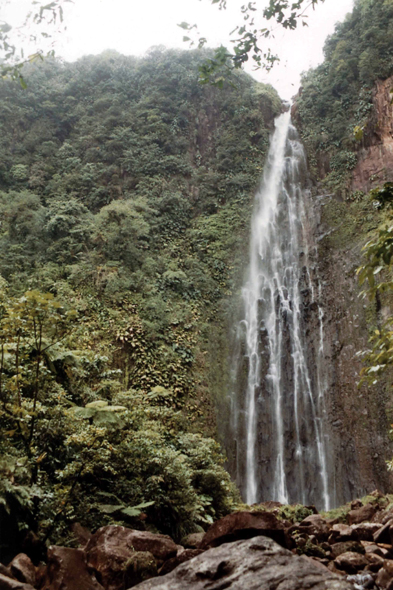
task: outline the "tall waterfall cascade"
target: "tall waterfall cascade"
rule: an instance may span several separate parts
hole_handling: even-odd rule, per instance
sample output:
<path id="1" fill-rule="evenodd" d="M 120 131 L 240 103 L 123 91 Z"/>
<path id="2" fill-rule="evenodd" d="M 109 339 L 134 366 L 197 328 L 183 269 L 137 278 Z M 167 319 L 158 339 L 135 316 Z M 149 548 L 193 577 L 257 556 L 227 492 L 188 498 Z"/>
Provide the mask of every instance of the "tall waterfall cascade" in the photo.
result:
<path id="1" fill-rule="evenodd" d="M 309 238 L 307 212 L 307 165 L 304 150 L 290 119 L 290 111 L 277 117 L 261 186 L 257 194 L 251 230 L 249 276 L 242 290 L 243 308 L 243 319 L 239 322 L 237 332 L 237 350 L 234 374 L 233 427 L 237 450 L 237 481 L 247 504 L 270 500 L 288 503 L 314 504 L 322 510 L 330 508 L 325 404 L 326 384 L 323 365 L 324 349 L 324 315 L 321 300 L 322 291 L 314 265 L 309 262 L 312 245 Z M 312 315 L 314 330 L 307 324 Z"/>

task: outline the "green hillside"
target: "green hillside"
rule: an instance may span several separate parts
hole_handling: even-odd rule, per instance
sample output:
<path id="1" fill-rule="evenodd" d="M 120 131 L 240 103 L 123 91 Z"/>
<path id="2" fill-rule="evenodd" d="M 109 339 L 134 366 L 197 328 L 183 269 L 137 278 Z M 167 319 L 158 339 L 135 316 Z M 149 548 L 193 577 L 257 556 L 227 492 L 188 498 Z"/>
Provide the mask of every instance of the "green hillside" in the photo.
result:
<path id="1" fill-rule="evenodd" d="M 77 520 L 92 528 L 115 522 L 167 532 L 178 538 L 228 512 L 238 495 L 222 466 L 223 457 L 216 441 L 214 398 L 224 387 L 215 367 L 225 374 L 229 303 L 241 280 L 248 249 L 248 231 L 254 191 L 259 181 L 274 117 L 282 107 L 276 91 L 239 72 L 223 90 L 198 85 L 198 67 L 205 53 L 153 50 L 143 59 L 126 58 L 111 51 L 70 64 L 47 60 L 25 70 L 27 90 L 4 80 L 0 86 L 0 273 L 1 277 L 0 424 L 0 526 L 8 526 L 15 548 L 28 527 L 54 542 L 69 542 L 68 523 Z"/>

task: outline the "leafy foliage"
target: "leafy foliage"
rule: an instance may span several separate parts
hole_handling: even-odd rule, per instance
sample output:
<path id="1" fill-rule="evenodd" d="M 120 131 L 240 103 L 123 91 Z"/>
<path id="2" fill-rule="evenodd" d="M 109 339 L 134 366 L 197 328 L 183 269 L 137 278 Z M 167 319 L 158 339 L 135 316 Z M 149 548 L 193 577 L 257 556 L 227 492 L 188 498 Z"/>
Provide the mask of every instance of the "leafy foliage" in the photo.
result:
<path id="1" fill-rule="evenodd" d="M 393 285 L 391 274 L 391 269 L 393 258 L 393 231 L 391 213 L 388 218 L 390 225 L 385 225 L 378 230 L 378 234 L 363 247 L 365 262 L 358 270 L 359 281 L 365 288 L 362 294 L 373 300 L 380 300 L 381 296 L 388 297 L 392 291 Z M 370 348 L 361 353 L 365 364 L 362 370 L 362 380 L 366 380 L 373 384 L 377 382 L 379 376 L 385 372 L 387 368 L 393 364 L 393 318 L 390 316 L 373 329 L 369 339 Z M 378 198 L 377 203 L 383 203 L 386 199 L 390 204 L 390 182 L 384 188 L 371 191 L 371 198 Z"/>
<path id="2" fill-rule="evenodd" d="M 10 515 L 18 505 L 19 528 L 23 529 L 39 521 L 39 532 L 47 538 L 59 533 L 69 519 L 79 519 L 94 528 L 105 522 L 124 522 L 137 527 L 142 510 L 148 510 L 151 521 L 159 523 L 160 529 L 178 537 L 228 512 L 238 497 L 229 476 L 223 469 L 219 446 L 213 440 L 186 432 L 184 415 L 172 409 L 173 393 L 161 387 L 154 388 L 148 395 L 131 391 L 113 394 L 113 404 L 98 398 L 82 407 L 73 400 L 93 396 L 78 378 L 81 368 L 77 360 L 80 353 L 65 349 L 59 355 L 59 343 L 65 339 L 64 327 L 72 313 L 65 312 L 53 296 L 32 292 L 17 300 L 3 301 L 1 329 L 0 402 L 1 451 L 4 462 L 0 491 L 1 502 Z M 110 382 L 115 392 L 120 387 L 112 376 Z M 57 346 L 57 354 L 50 355 L 49 350 Z M 62 372 L 67 374 L 67 379 L 58 380 Z M 75 502 L 76 497 L 84 499 Z"/>
<path id="3" fill-rule="evenodd" d="M 368 0 L 356 0 L 353 11 L 343 22 L 338 24 L 334 33 L 326 41 L 324 50 L 325 56 L 324 63 L 303 76 L 301 93 L 297 102 L 303 140 L 311 157 L 311 162 L 315 175 L 323 176 L 326 189 L 349 196 L 350 170 L 356 166 L 359 143 L 366 145 L 373 131 L 373 126 L 370 121 L 373 106 L 372 101 L 372 90 L 375 79 L 386 78 L 393 73 L 393 5 L 390 1 Z"/>
<path id="4" fill-rule="evenodd" d="M 7 80 L 0 84 L 2 134 L 0 138 L 0 285 L 3 291 L 1 384 L 0 451 L 5 463 L 1 496 L 17 530 L 34 529 L 47 541 L 70 542 L 67 523 L 76 519 L 93 528 L 112 522 L 160 530 L 180 538 L 230 511 L 239 498 L 223 467 L 223 456 L 215 439 L 215 417 L 212 398 L 212 363 L 226 363 L 216 354 L 209 358 L 210 341 L 225 324 L 224 304 L 238 285 L 238 275 L 247 252 L 247 236 L 253 198 L 267 150 L 272 119 L 282 109 L 280 100 L 272 87 L 260 85 L 238 71 L 234 85 L 225 85 L 225 92 L 198 85 L 198 67 L 209 53 L 154 50 L 143 59 L 126 58 L 110 51 L 69 65 L 50 60 L 25 68 L 26 90 Z M 20 487 L 26 500 L 17 501 Z"/>

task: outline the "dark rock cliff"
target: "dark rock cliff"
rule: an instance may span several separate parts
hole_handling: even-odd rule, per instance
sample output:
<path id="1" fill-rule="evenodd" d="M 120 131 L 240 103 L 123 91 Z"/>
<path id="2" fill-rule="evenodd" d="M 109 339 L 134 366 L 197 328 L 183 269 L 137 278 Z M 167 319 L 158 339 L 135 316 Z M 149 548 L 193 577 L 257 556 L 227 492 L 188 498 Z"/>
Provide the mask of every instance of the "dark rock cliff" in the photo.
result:
<path id="1" fill-rule="evenodd" d="M 377 80 L 375 86 L 373 94 L 373 111 L 368 125 L 369 133 L 365 135 L 365 140 L 360 151 L 357 165 L 352 174 L 352 191 L 360 190 L 366 192 L 378 185 L 393 178 L 393 111 L 391 90 L 393 86 L 393 76 L 385 80 Z"/>
<path id="2" fill-rule="evenodd" d="M 343 201 L 340 196 L 330 194 L 314 197 L 312 205 L 312 213 L 316 244 L 318 245 L 318 273 L 322 281 L 325 321 L 325 360 L 329 381 L 328 392 L 326 397 L 331 443 L 330 453 L 334 458 L 334 496 L 336 505 L 347 501 L 353 496 L 369 492 L 376 487 L 387 491 L 392 484 L 392 476 L 387 470 L 385 461 L 392 456 L 392 444 L 388 437 L 388 431 L 391 418 L 391 389 L 389 376 L 373 386 L 358 386 L 362 362 L 358 352 L 366 349 L 370 333 L 391 311 L 387 302 L 369 301 L 361 297 L 356 271 L 361 262 L 362 248 L 367 240 L 367 234 L 379 225 L 371 205 L 363 200 Z M 361 147 L 357 164 L 352 173 L 351 187 L 353 191 L 368 192 L 371 188 L 393 179 L 393 111 L 390 92 L 393 82 L 393 78 L 377 82 L 373 94 L 373 109 L 365 139 Z"/>

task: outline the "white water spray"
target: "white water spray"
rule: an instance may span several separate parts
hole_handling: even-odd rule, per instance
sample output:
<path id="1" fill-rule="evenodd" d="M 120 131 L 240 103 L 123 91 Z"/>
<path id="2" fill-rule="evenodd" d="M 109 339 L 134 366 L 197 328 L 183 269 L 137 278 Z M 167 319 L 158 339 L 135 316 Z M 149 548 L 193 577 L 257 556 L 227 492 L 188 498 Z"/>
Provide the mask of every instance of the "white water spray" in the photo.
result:
<path id="1" fill-rule="evenodd" d="M 250 504 L 263 500 L 275 500 L 283 503 L 296 502 L 308 503 L 312 501 L 325 509 L 329 509 L 328 475 L 325 438 L 323 426 L 324 410 L 324 387 L 321 365 L 323 353 L 323 310 L 318 306 L 319 342 L 313 358 L 318 367 L 314 378 L 309 368 L 311 356 L 304 331 L 302 312 L 303 304 L 301 285 L 303 274 L 308 277 L 313 301 L 314 291 L 307 262 L 301 262 L 305 247 L 304 223 L 304 177 L 306 173 L 306 163 L 304 151 L 287 112 L 277 118 L 261 188 L 256 196 L 257 204 L 252 223 L 249 279 L 242 292 L 245 314 L 241 326 L 245 335 L 244 356 L 247 360 L 246 390 L 241 393 L 244 397 L 245 465 L 242 486 L 246 501 Z"/>

